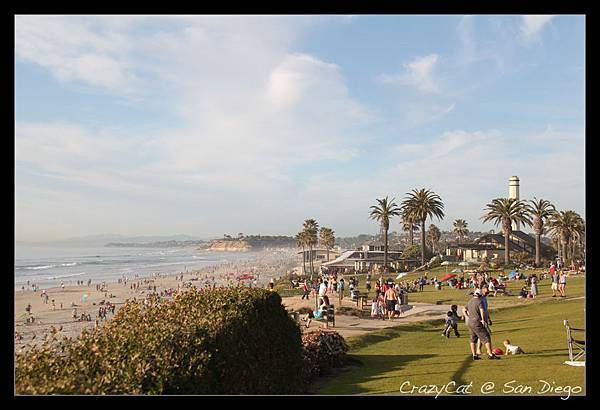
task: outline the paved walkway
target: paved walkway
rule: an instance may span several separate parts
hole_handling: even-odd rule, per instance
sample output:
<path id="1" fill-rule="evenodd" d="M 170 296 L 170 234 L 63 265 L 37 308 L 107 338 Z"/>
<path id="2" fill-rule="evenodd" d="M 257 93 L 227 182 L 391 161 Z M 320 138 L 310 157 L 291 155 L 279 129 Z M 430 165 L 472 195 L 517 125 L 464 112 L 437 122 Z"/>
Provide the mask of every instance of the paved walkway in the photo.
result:
<path id="1" fill-rule="evenodd" d="M 345 337 L 349 337 L 356 336 L 391 327 L 400 326 L 407 323 L 412 323 L 425 320 L 440 319 L 440 329 L 443 328 L 443 320 L 450 309 L 450 305 L 437 305 L 425 303 L 415 303 L 403 306 L 403 313 L 401 317 L 390 320 L 386 320 L 367 318 L 361 318 L 352 315 L 336 314 L 335 320 L 336 324 L 335 329 L 330 324 L 329 328 L 335 330 Z M 314 297 L 308 300 L 301 300 L 301 296 L 287 297 L 283 299 L 283 305 L 288 309 L 296 310 L 305 307 L 314 309 L 315 302 Z M 342 306 L 357 309 L 356 302 L 348 298 L 342 301 Z M 324 327 L 324 323 L 321 321 L 312 320 L 309 330 Z M 337 309 L 339 306 L 339 300 L 330 296 L 330 299 Z M 365 306 L 365 311 L 370 311 L 370 303 L 369 306 Z"/>

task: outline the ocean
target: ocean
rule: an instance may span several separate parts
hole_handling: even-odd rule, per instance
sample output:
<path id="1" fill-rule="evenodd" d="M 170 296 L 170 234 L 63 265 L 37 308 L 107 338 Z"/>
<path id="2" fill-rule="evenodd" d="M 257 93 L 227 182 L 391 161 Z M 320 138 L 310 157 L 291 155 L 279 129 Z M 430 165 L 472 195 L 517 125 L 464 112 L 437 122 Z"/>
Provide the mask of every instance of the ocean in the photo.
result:
<path id="1" fill-rule="evenodd" d="M 85 280 L 92 279 L 92 283 L 115 281 L 125 276 L 132 279 L 136 274 L 140 277 L 149 276 L 155 273 L 169 274 L 195 270 L 208 266 L 249 259 L 253 257 L 253 252 L 239 253 L 204 251 L 191 247 L 154 248 L 96 247 L 74 247 L 15 245 L 15 266 L 14 270 L 15 288 L 20 290 L 23 285 L 27 288 L 27 282 L 38 284 L 40 289 L 60 286 L 61 280 L 67 286 L 76 284 L 76 280 Z"/>

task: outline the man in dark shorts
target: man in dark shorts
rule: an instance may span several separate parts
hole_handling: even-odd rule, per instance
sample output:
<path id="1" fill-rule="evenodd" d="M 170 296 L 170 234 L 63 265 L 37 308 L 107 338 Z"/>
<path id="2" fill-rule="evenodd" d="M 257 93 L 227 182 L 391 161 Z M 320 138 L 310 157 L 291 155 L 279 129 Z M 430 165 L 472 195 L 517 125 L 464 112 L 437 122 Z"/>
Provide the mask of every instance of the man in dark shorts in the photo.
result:
<path id="1" fill-rule="evenodd" d="M 474 297 L 467 303 L 465 310 L 465 314 L 467 317 L 467 322 L 470 332 L 470 347 L 473 359 L 474 360 L 478 360 L 482 359 L 476 353 L 476 345 L 478 341 L 485 345 L 488 354 L 488 358 L 496 360 L 500 358 L 493 354 L 491 350 L 491 337 L 486 327 L 486 315 L 481 298 L 481 291 L 477 288 L 474 293 Z"/>
<path id="2" fill-rule="evenodd" d="M 386 291 L 384 295 L 385 302 L 388 315 L 388 319 L 391 320 L 394 314 L 395 310 L 395 306 L 397 302 L 398 298 L 397 292 L 395 291 L 394 287 L 389 287 Z"/>

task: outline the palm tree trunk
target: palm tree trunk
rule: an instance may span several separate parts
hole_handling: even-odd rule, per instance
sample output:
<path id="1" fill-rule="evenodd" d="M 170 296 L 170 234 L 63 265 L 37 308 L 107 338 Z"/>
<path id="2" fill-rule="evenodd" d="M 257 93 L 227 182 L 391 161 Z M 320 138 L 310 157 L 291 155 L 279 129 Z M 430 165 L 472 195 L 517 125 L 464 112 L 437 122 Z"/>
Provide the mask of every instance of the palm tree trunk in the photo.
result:
<path id="1" fill-rule="evenodd" d="M 538 267 L 540 266 L 541 262 L 541 257 L 540 253 L 541 245 L 541 234 L 536 234 L 536 244 L 535 242 L 536 249 L 535 266 Z"/>
<path id="2" fill-rule="evenodd" d="M 327 260 L 329 263 L 329 249 L 327 246 L 326 250 L 327 248 Z"/>
<path id="3" fill-rule="evenodd" d="M 425 219 L 421 221 L 421 265 L 424 265 L 425 263 Z"/>
<path id="4" fill-rule="evenodd" d="M 388 245 L 388 231 L 389 230 L 385 229 L 385 237 L 384 244 L 385 242 L 384 253 L 384 272 L 387 267 L 387 263 Z"/>
<path id="5" fill-rule="evenodd" d="M 303 255 L 303 274 L 306 275 L 306 253 L 305 246 L 302 247 Z"/>
<path id="6" fill-rule="evenodd" d="M 411 247 L 414 243 L 414 235 L 412 223 L 409 231 L 410 246 L 411 244 Z"/>
<path id="7" fill-rule="evenodd" d="M 508 229 L 504 229 L 505 255 L 505 265 L 508 265 L 510 260 L 509 241 L 509 233 Z"/>
<path id="8" fill-rule="evenodd" d="M 314 274 L 313 257 L 312 243 L 309 246 L 309 263 L 311 274 L 311 279 Z"/>

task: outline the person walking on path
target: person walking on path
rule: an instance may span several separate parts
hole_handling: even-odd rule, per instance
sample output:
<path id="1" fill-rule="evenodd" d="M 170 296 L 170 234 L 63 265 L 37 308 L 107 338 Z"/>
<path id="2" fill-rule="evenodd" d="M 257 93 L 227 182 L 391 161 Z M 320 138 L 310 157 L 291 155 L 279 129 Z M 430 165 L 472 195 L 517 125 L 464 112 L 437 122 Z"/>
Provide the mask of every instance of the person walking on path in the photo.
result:
<path id="1" fill-rule="evenodd" d="M 398 295 L 396 291 L 393 286 L 392 288 L 391 286 L 385 291 L 384 298 L 388 315 L 388 319 L 391 320 L 395 312 L 395 308 L 396 304 L 398 301 Z"/>
<path id="2" fill-rule="evenodd" d="M 307 281 L 304 281 L 302 287 L 303 291 L 302 300 L 306 298 L 308 301 L 309 297 L 309 288 L 306 282 Z"/>
<path id="3" fill-rule="evenodd" d="M 491 337 L 487 328 L 486 315 L 481 298 L 481 290 L 476 289 L 473 298 L 468 302 L 466 307 L 464 310 L 467 317 L 467 323 L 470 333 L 470 348 L 473 360 L 480 360 L 479 354 L 476 353 L 476 345 L 479 340 L 485 345 L 489 359 L 496 360 L 500 358 L 492 353 L 491 346 Z"/>

